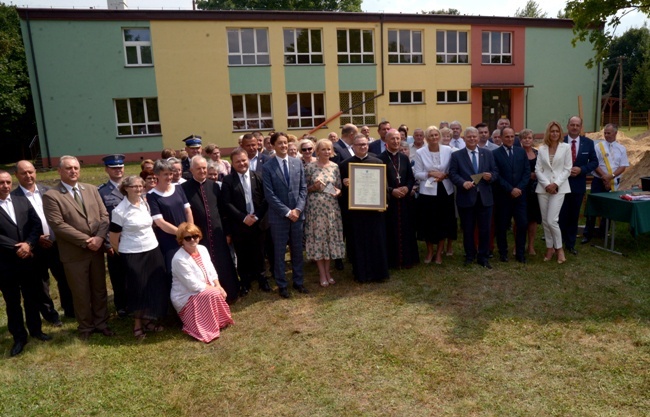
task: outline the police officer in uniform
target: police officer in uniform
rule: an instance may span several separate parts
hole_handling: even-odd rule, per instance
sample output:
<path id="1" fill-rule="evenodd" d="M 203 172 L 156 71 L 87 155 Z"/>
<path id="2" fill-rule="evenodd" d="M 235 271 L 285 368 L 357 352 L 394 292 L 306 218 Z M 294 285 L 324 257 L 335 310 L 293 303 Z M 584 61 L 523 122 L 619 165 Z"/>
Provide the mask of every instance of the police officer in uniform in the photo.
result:
<path id="1" fill-rule="evenodd" d="M 202 140 L 201 136 L 195 135 L 193 134 L 182 140 L 185 144 L 185 150 L 188 154 L 188 158 L 182 161 L 183 177 L 184 178 L 189 180 L 192 176 L 190 172 L 190 163 L 193 156 L 200 155 L 202 154 Z"/>
<path id="2" fill-rule="evenodd" d="M 113 209 L 122 201 L 124 195 L 118 190 L 124 175 L 124 162 L 125 156 L 121 154 L 106 155 L 103 159 L 105 166 L 105 170 L 109 176 L 109 180 L 98 187 L 98 191 L 109 214 L 110 217 Z M 108 237 L 105 238 L 105 247 L 107 255 L 107 264 L 112 287 L 114 294 L 114 303 L 118 316 L 123 317 L 127 317 L 126 280 L 126 271 L 121 259 L 118 255 L 116 248 L 111 248 Z"/>

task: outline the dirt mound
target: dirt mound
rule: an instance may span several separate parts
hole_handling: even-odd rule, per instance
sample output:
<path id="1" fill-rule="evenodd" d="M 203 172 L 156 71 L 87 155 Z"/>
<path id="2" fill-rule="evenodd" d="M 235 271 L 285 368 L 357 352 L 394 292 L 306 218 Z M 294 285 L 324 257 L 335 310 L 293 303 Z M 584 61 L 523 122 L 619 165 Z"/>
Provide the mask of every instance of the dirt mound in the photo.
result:
<path id="1" fill-rule="evenodd" d="M 626 147 L 630 166 L 623 175 L 622 181 L 619 189 L 629 189 L 634 185 L 641 186 L 640 177 L 650 176 L 650 130 L 643 133 L 639 134 L 632 138 L 626 136 L 623 132 L 619 131 L 617 135 L 617 141 Z M 587 133 L 586 136 L 596 141 L 604 139 L 602 130 L 598 132 Z"/>

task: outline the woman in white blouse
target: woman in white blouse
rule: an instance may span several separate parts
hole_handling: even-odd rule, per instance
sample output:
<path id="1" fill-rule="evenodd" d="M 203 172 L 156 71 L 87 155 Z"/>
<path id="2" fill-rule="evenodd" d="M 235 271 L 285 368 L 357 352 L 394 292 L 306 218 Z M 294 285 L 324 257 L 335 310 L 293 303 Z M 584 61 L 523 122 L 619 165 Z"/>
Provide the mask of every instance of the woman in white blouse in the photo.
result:
<path id="1" fill-rule="evenodd" d="M 448 238 L 456 240 L 457 234 L 454 201 L 454 186 L 448 178 L 448 170 L 452 152 L 452 147 L 441 144 L 441 136 L 437 127 L 431 126 L 425 130 L 425 138 L 428 144 L 417 151 L 414 160 L 415 164 L 413 169 L 415 177 L 420 182 L 419 189 L 419 195 L 417 199 L 418 225 L 418 238 L 425 241 L 427 246 L 427 254 L 424 262 L 429 264 L 434 257 L 434 244 L 437 244 L 435 255 L 435 264 L 441 264 L 444 247 L 444 240 Z"/>
<path id="2" fill-rule="evenodd" d="M 152 228 L 153 222 L 148 205 L 142 196 L 144 185 L 143 179 L 138 176 L 133 175 L 124 179 L 120 186 L 120 192 L 126 196 L 116 207 L 112 212 L 109 239 L 112 246 L 121 258 L 126 268 L 127 296 L 128 309 L 133 312 L 135 320 L 133 333 L 136 338 L 141 339 L 145 337 L 145 332 L 158 332 L 164 329 L 155 322 L 166 314 L 168 303 L 168 292 L 165 277 L 165 269 L 163 256 L 158 247 L 158 243 Z"/>
<path id="3" fill-rule="evenodd" d="M 539 148 L 535 171 L 538 183 L 536 189 L 541 212 L 547 250 L 543 261 L 550 261 L 555 253 L 557 256 L 557 263 L 564 263 L 566 259 L 562 246 L 562 237 L 560 228 L 558 223 L 560 211 L 566 194 L 571 192 L 568 180 L 572 166 L 572 157 L 569 145 L 562 141 L 563 135 L 562 129 L 559 123 L 552 120 L 547 126 L 544 136 L 544 142 Z"/>
<path id="4" fill-rule="evenodd" d="M 200 229 L 193 224 L 184 222 L 179 225 L 176 234 L 178 243 L 181 247 L 172 258 L 172 280 L 171 301 L 183 323 L 183 331 L 189 335 L 201 341 L 208 343 L 220 336 L 220 330 L 233 323 L 229 307 L 225 301 L 227 294 L 219 282 L 218 276 L 207 248 L 198 244 L 202 237 Z"/>

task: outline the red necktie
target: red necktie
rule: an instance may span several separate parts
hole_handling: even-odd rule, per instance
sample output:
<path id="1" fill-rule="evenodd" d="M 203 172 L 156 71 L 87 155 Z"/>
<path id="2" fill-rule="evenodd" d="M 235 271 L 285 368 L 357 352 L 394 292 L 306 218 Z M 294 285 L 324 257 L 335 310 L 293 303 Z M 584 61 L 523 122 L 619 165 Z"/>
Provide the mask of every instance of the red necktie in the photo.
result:
<path id="1" fill-rule="evenodd" d="M 574 139 L 573 138 L 571 148 L 572 158 L 572 162 L 575 163 L 577 153 L 576 146 L 576 140 Z"/>

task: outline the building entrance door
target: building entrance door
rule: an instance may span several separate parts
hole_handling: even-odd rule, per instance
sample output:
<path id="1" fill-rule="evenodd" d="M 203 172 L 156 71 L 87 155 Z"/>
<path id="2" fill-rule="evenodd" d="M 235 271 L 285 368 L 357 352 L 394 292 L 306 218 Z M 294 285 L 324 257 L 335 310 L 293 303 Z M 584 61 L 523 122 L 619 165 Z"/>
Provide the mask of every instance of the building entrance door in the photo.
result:
<path id="1" fill-rule="evenodd" d="M 484 89 L 482 92 L 482 121 L 488 124 L 489 128 L 492 130 L 496 129 L 497 121 L 503 117 L 510 119 L 511 97 L 511 90 L 507 89 Z"/>

